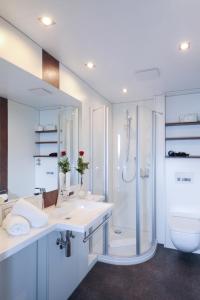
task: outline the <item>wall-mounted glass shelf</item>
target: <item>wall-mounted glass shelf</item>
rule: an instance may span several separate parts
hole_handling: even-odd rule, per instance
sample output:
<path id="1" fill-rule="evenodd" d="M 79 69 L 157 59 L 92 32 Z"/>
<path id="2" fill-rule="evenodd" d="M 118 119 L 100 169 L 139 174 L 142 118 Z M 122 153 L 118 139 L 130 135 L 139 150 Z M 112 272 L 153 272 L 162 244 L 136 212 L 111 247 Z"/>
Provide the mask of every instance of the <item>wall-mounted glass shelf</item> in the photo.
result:
<path id="1" fill-rule="evenodd" d="M 47 130 L 39 131 L 35 131 L 35 133 L 56 133 L 57 131 L 57 129 L 53 130 Z"/>
<path id="2" fill-rule="evenodd" d="M 165 156 L 165 158 L 176 159 L 176 158 L 181 159 L 179 158 L 185 159 L 189 159 L 190 158 L 195 159 L 196 158 L 200 158 L 200 156 L 194 156 L 192 155 L 187 157 L 175 156 Z"/>
<path id="3" fill-rule="evenodd" d="M 194 136 L 196 137 L 192 136 L 194 137 L 190 136 L 192 137 L 166 137 L 165 139 L 166 141 L 171 140 L 200 140 L 200 136 Z"/>
<path id="4" fill-rule="evenodd" d="M 41 155 L 33 155 L 33 157 L 38 158 L 39 158 L 42 157 L 40 158 L 44 157 L 53 158 L 57 158 L 57 156 Z"/>
<path id="5" fill-rule="evenodd" d="M 59 142 L 55 141 L 36 141 L 35 144 L 56 144 Z"/>
<path id="6" fill-rule="evenodd" d="M 181 126 L 196 125 L 200 125 L 200 121 L 196 121 L 194 122 L 169 122 L 165 124 L 166 127 L 173 126 Z"/>

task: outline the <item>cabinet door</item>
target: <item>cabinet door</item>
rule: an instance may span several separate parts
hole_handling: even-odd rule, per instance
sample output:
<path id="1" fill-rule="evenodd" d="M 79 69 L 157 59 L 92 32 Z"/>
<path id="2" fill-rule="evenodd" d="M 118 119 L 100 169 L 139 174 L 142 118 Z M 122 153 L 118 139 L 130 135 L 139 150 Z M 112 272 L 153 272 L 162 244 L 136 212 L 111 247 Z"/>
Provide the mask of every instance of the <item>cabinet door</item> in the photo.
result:
<path id="1" fill-rule="evenodd" d="M 71 294 L 81 281 L 86 275 L 89 269 L 88 266 L 88 245 L 83 243 L 83 235 L 75 233 L 75 238 L 71 240 L 72 242 L 72 248 L 71 257 L 65 257 L 65 250 L 60 250 L 56 244 L 56 240 L 59 236 L 59 232 L 52 232 L 48 237 L 48 278 L 49 282 L 48 287 L 48 300 L 66 300 Z"/>
<path id="2" fill-rule="evenodd" d="M 50 158 L 46 157 L 48 158 L 35 158 L 35 187 L 44 188 L 47 190 L 45 191 L 50 191 L 58 188 L 58 169 L 57 158 Z"/>
<path id="3" fill-rule="evenodd" d="M 34 243 L 20 251 L 16 254 L 6 259 L 0 263 L 0 299 L 3 300 L 37 300 L 37 283 L 36 285 L 37 279 L 37 243 Z"/>

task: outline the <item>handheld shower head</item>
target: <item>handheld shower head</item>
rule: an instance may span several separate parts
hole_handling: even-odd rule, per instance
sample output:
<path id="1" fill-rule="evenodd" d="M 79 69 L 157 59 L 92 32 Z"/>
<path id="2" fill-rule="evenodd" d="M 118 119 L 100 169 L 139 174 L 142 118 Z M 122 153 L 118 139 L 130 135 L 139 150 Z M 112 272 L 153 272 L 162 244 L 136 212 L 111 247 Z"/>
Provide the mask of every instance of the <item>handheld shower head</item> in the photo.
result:
<path id="1" fill-rule="evenodd" d="M 130 116 L 128 109 L 126 112 L 127 121 L 133 120 L 132 119 L 131 114 Z"/>
<path id="2" fill-rule="evenodd" d="M 126 167 L 129 163 L 130 154 L 131 140 L 131 127 L 132 119 L 131 115 L 130 115 L 128 110 L 126 110 L 126 141 L 126 156 L 125 167 L 123 167 L 122 174 L 122 180 L 127 183 L 128 183 L 132 182 L 135 178 L 135 174 L 129 179 L 125 178 L 128 176 L 124 174 L 125 172 Z"/>

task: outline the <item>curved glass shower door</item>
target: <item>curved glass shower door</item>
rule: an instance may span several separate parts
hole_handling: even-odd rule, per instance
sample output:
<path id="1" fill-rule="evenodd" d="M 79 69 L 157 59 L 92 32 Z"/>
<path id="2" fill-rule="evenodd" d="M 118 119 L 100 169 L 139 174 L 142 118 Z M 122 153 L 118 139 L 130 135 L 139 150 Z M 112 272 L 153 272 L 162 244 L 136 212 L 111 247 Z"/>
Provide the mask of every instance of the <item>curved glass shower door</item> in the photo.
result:
<path id="1" fill-rule="evenodd" d="M 118 104 L 113 106 L 113 154 L 112 152 L 113 160 L 113 190 L 112 197 L 114 206 L 113 209 L 113 217 L 109 227 L 109 256 L 128 257 L 132 257 L 136 252 L 136 174 L 137 168 L 136 161 L 136 157 L 137 117 L 136 104 Z"/>
<path id="2" fill-rule="evenodd" d="M 114 206 L 112 223 L 109 228 L 109 246 L 108 244 L 109 255 L 113 257 L 132 258 L 148 252 L 155 243 L 155 199 L 154 195 L 155 141 L 155 116 L 153 110 L 143 105 L 138 106 L 132 103 L 126 104 L 115 104 L 113 110 L 113 200 Z"/>
<path id="3" fill-rule="evenodd" d="M 154 173 L 155 165 L 155 115 L 153 111 L 148 108 L 144 106 L 137 106 L 137 121 L 138 119 L 137 126 L 137 167 L 136 190 L 136 254 L 140 255 L 148 251 L 155 242 L 155 197 L 154 193 L 155 187 L 154 183 L 155 181 L 155 171 Z"/>

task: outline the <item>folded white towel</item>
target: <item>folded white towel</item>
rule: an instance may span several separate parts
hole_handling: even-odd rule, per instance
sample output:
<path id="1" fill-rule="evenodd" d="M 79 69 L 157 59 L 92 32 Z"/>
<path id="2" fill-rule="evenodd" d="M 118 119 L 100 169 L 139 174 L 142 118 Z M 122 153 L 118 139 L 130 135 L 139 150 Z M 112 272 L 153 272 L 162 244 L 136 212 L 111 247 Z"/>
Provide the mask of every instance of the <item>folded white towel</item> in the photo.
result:
<path id="1" fill-rule="evenodd" d="M 12 215 L 19 215 L 27 219 L 30 223 L 32 227 L 42 227 L 48 224 L 48 215 L 45 213 L 43 211 L 32 204 L 28 202 L 23 199 L 19 199 L 14 205 L 11 212 Z"/>
<path id="2" fill-rule="evenodd" d="M 3 221 L 2 225 L 5 230 L 11 235 L 16 236 L 28 234 L 30 230 L 30 225 L 28 221 L 24 218 L 20 216 L 15 216 L 10 214 L 12 213 L 9 213 Z"/>

